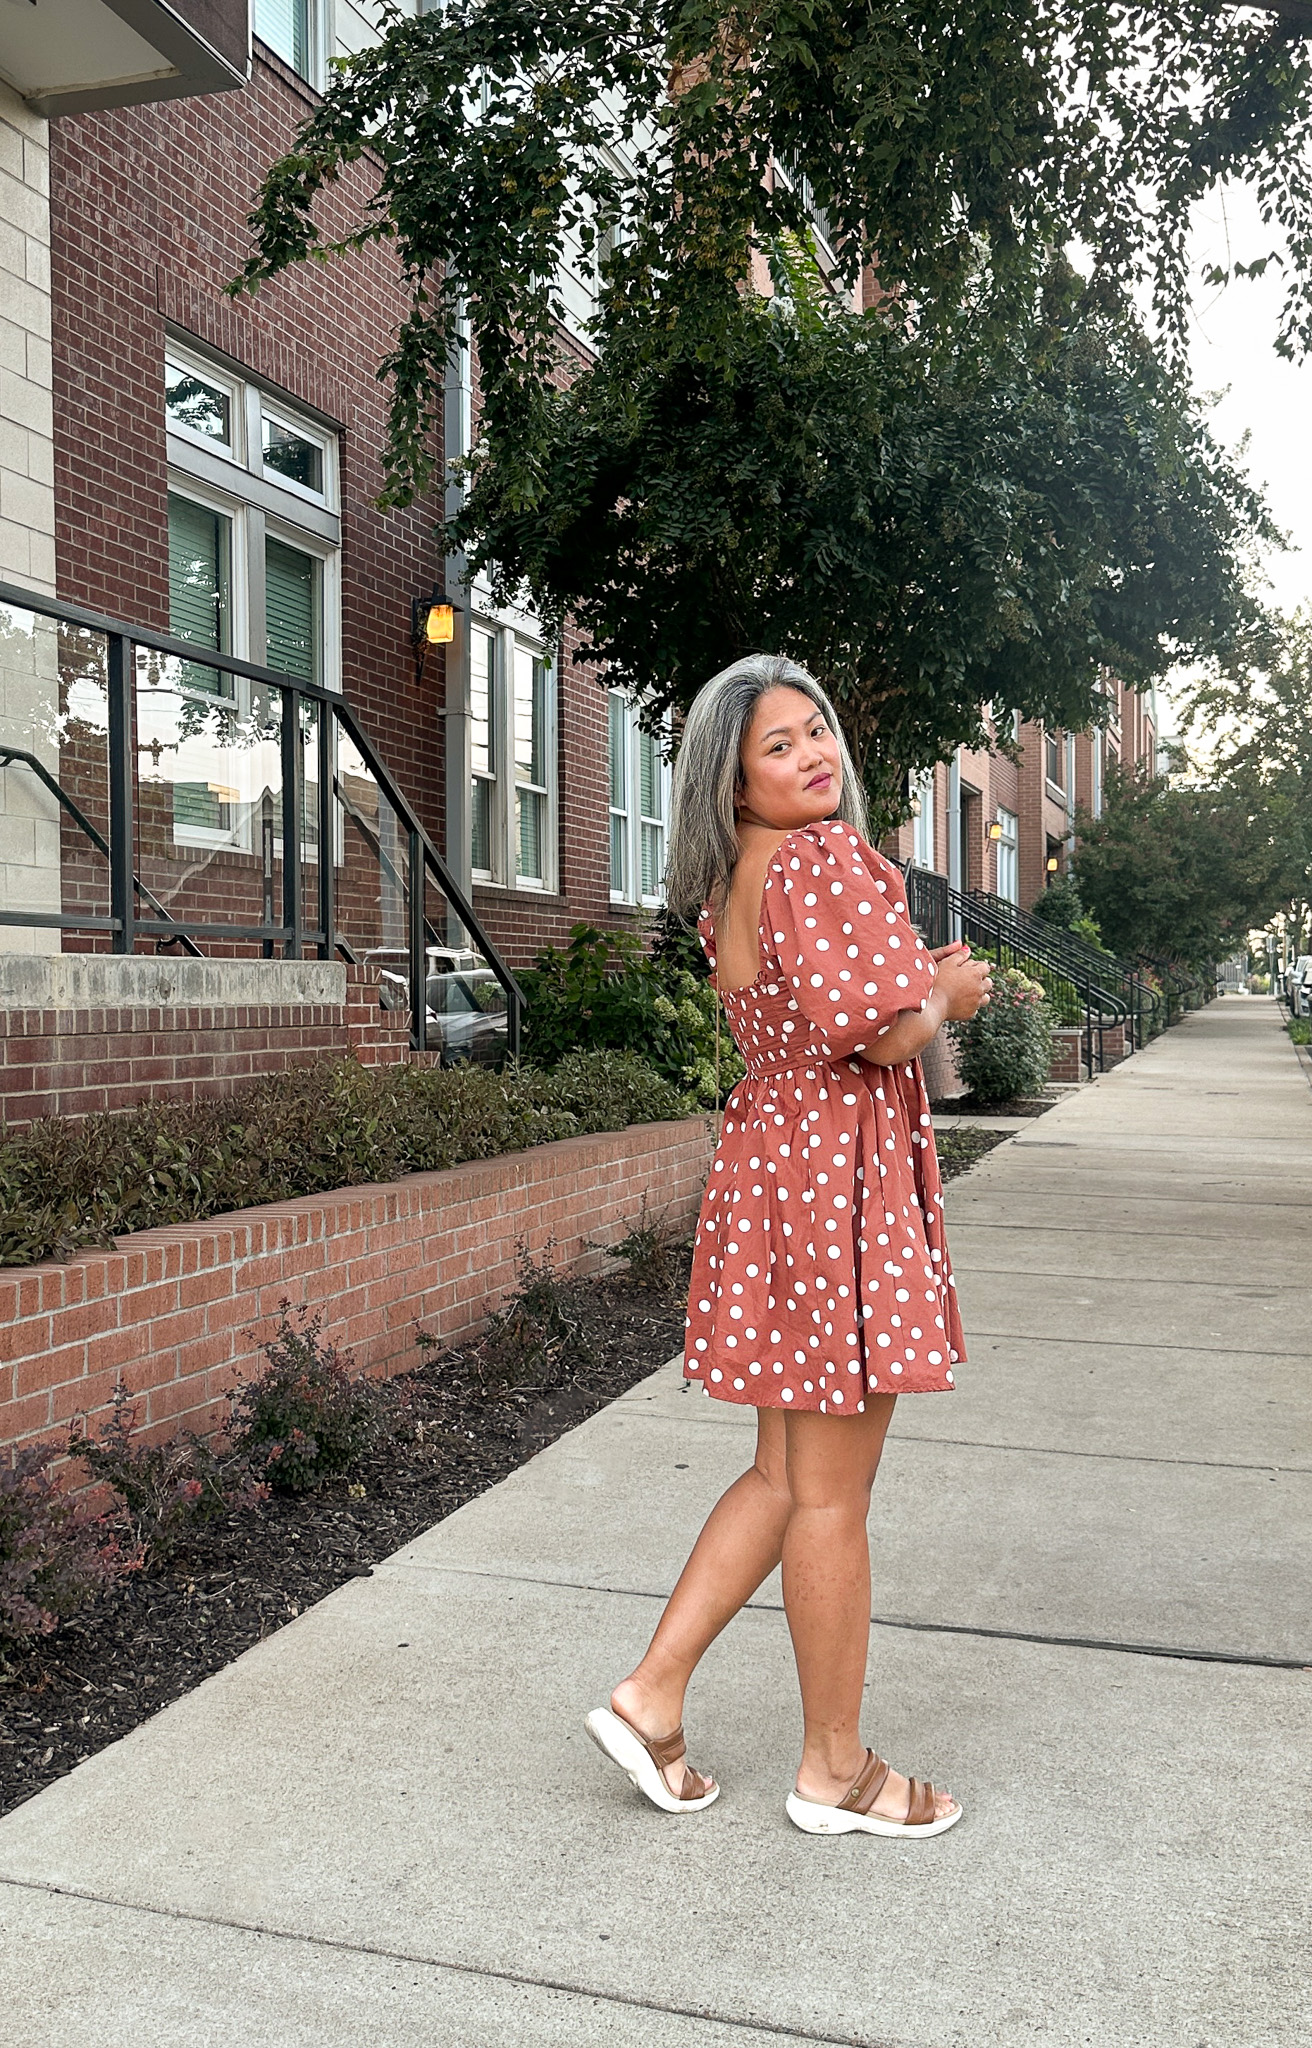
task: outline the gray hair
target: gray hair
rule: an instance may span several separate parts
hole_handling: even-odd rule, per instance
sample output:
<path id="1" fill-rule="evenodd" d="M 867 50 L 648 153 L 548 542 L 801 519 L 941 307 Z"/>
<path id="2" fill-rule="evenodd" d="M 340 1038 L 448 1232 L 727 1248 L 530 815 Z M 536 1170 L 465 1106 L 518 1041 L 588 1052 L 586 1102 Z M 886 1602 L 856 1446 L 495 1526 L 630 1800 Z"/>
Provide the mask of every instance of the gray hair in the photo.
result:
<path id="1" fill-rule="evenodd" d="M 708 902 L 721 903 L 739 856 L 733 804 L 743 785 L 741 747 L 756 704 L 767 691 L 780 685 L 795 688 L 811 699 L 824 716 L 837 741 L 842 770 L 842 794 L 833 816 L 849 823 L 864 839 L 868 832 L 864 793 L 830 698 L 807 671 L 783 655 L 752 654 L 733 663 L 703 685 L 688 713 L 674 767 L 666 887 L 668 904 L 677 915 L 691 918 Z"/>

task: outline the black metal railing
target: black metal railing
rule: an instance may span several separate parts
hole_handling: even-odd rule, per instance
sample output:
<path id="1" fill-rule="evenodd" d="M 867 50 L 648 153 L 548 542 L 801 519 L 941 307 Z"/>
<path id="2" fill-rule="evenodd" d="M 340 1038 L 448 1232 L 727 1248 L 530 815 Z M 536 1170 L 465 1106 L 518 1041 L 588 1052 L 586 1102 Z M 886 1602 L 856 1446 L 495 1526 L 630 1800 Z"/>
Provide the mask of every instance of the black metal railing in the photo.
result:
<path id="1" fill-rule="evenodd" d="M 505 1006 L 508 1052 L 518 1053 L 523 992 L 348 702 L 318 683 L 0 582 L 0 673 L 16 675 L 29 704 L 33 746 L 0 744 L 0 770 L 21 771 L 52 805 L 44 823 L 60 852 L 37 869 L 60 908 L 0 907 L 0 925 L 90 933 L 122 955 L 144 943 L 201 953 L 203 943 L 294 959 L 312 956 L 370 963 L 409 1006 L 413 1045 L 449 1042 L 429 1015 L 437 983 L 458 979 L 489 1007 Z"/>
<path id="2" fill-rule="evenodd" d="M 1106 1070 L 1106 1032 L 1120 1027 L 1127 1052 L 1146 1042 L 1159 1006 L 1159 997 L 1137 971 L 1071 934 L 1022 912 L 1007 900 L 981 891 L 959 892 L 943 876 L 908 863 L 904 866 L 910 916 L 932 948 L 962 939 L 1042 981 L 1069 1022 L 1078 1024 L 1082 1034 L 1082 1054 L 1088 1073 Z"/>

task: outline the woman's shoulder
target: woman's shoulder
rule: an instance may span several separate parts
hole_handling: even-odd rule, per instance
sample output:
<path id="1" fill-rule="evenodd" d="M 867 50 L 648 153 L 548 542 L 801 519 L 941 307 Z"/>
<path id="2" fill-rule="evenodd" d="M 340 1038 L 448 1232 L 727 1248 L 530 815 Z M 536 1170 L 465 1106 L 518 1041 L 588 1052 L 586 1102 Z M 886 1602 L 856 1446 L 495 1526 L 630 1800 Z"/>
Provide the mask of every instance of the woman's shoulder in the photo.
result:
<path id="1" fill-rule="evenodd" d="M 899 869 L 862 838 L 851 824 L 833 817 L 800 827 L 786 836 L 777 849 L 770 867 L 787 879 L 810 870 L 813 878 L 824 874 L 849 875 L 855 880 L 868 879 L 881 894 L 903 893 L 903 878 Z"/>

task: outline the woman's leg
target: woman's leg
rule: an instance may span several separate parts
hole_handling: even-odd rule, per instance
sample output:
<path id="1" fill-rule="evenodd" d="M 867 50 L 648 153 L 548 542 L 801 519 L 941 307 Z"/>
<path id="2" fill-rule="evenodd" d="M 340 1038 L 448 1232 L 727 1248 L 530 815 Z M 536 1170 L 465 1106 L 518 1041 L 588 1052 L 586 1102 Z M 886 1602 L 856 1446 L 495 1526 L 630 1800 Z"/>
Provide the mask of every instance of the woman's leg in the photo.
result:
<path id="1" fill-rule="evenodd" d="M 870 1574 L 867 1520 L 871 1494 L 896 1396 L 868 1396 L 864 1413 L 846 1417 L 797 1412 L 786 1417 L 787 1477 L 792 1507 L 782 1549 L 784 1601 L 797 1663 L 804 1715 L 804 1747 L 795 1785 L 802 1798 L 834 1805 L 848 1792 L 866 1759 L 860 1729 L 870 1624 Z M 909 1792 L 906 1778 L 891 1770 L 872 1809 L 899 1821 L 906 1816 Z M 953 1801 L 939 1794 L 938 1813 L 950 1811 Z"/>
<path id="2" fill-rule="evenodd" d="M 785 1417 L 780 1410 L 758 1409 L 758 1441 L 754 1464 L 724 1494 L 708 1518 L 667 1605 L 642 1662 L 612 1693 L 612 1706 L 649 1738 L 665 1735 L 682 1722 L 685 1687 L 706 1649 L 779 1563 L 791 1506 L 786 1470 Z M 673 1790 L 682 1781 L 682 1762 L 665 1772 Z"/>

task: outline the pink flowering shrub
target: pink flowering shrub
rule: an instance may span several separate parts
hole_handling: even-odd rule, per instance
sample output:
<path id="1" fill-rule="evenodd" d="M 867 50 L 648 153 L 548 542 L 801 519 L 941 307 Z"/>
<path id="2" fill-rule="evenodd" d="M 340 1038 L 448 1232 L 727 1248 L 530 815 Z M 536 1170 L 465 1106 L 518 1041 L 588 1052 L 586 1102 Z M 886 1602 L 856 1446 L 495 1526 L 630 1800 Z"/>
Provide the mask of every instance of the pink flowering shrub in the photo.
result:
<path id="1" fill-rule="evenodd" d="M 84 1463 L 93 1478 L 109 1486 L 119 1497 L 142 1562 L 156 1562 L 172 1552 L 190 1524 L 230 1509 L 256 1505 L 267 1496 L 268 1489 L 255 1478 L 244 1455 L 222 1445 L 205 1442 L 186 1431 L 163 1443 L 143 1443 L 137 1436 L 137 1406 L 121 1381 L 115 1391 L 111 1418 L 96 1439 L 76 1429 L 68 1437 L 68 1454 Z"/>
<path id="2" fill-rule="evenodd" d="M 54 1444 L 18 1450 L 10 1464 L 0 1464 L 0 1662 L 5 1649 L 21 1648 L 35 1637 L 48 1634 L 122 1574 L 140 1564 L 140 1553 L 123 1551 L 114 1523 L 73 1498 L 52 1481 L 49 1468 L 59 1452 Z"/>
<path id="3" fill-rule="evenodd" d="M 1053 1019 L 1042 985 L 1017 968 L 994 966 L 992 1000 L 971 1019 L 947 1026 L 956 1044 L 960 1074 L 971 1094 L 982 1103 L 998 1102 L 1039 1093 L 1049 1078 L 1053 1047 Z"/>
<path id="4" fill-rule="evenodd" d="M 229 1428 L 233 1442 L 263 1481 L 277 1493 L 302 1493 L 349 1469 L 395 1426 L 398 1391 L 356 1375 L 353 1361 L 323 1337 L 323 1318 L 282 1301 L 274 1337 L 264 1346 L 268 1363 L 258 1376 L 238 1388 L 232 1397 Z"/>

